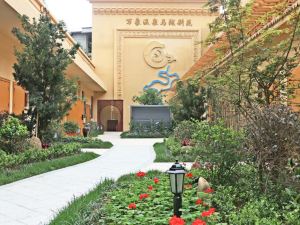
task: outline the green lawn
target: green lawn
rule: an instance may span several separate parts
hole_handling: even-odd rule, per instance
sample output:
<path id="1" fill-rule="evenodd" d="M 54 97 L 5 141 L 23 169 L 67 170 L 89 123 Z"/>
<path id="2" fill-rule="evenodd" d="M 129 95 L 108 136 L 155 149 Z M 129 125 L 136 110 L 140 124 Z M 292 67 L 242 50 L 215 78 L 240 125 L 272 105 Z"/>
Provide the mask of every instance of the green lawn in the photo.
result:
<path id="1" fill-rule="evenodd" d="M 17 168 L 11 169 L 0 169 L 0 185 L 2 185 L 10 183 L 26 178 L 36 175 L 55 170 L 63 168 L 81 163 L 97 158 L 99 155 L 93 153 L 87 152 L 89 153 L 81 153 L 70 156 L 63 157 L 56 159 L 50 160 L 34 163 L 22 165 Z"/>

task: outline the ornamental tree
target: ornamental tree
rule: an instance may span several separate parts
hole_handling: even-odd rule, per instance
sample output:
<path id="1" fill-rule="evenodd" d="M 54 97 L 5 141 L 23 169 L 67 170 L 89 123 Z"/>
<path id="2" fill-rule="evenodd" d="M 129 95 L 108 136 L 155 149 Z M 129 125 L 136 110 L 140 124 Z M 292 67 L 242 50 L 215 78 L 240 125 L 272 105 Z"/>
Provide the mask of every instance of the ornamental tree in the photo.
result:
<path id="1" fill-rule="evenodd" d="M 201 86 L 200 82 L 196 79 L 190 79 L 186 81 L 178 81 L 176 85 L 176 95 L 171 99 L 169 103 L 175 120 L 177 121 L 192 120 L 190 119 L 202 120 L 206 118 L 207 106 L 207 89 Z"/>
<path id="2" fill-rule="evenodd" d="M 217 63 L 218 64 L 204 72 L 208 83 L 212 90 L 214 99 L 213 100 L 219 103 L 214 106 L 222 106 L 221 103 L 230 104 L 249 119 L 248 110 L 256 107 L 267 106 L 277 101 L 285 101 L 293 95 L 295 82 L 291 82 L 293 68 L 299 65 L 300 47 L 299 41 L 300 29 L 300 12 L 295 10 L 290 12 L 284 25 L 279 25 L 263 27 L 275 18 L 284 14 L 282 14 L 288 7 L 288 1 L 280 1 L 265 14 L 257 19 L 255 23 L 260 30 L 253 39 L 254 31 L 249 29 L 255 25 L 248 17 L 252 14 L 253 6 L 253 2 L 243 7 L 240 0 L 210 0 L 209 5 L 212 11 L 218 10 L 216 6 L 222 6 L 222 14 L 210 25 L 211 33 L 207 41 L 208 44 L 223 43 L 216 51 L 218 58 Z"/>
<path id="3" fill-rule="evenodd" d="M 13 28 L 12 32 L 17 38 L 23 47 L 15 50 L 17 62 L 13 65 L 14 71 L 13 75 L 17 83 L 30 93 L 29 108 L 27 115 L 30 120 L 28 127 L 31 133 L 38 122 L 38 136 L 42 139 L 42 134 L 46 131 L 52 121 L 58 121 L 62 119 L 71 108 L 72 105 L 77 99 L 76 95 L 77 87 L 74 81 L 66 78 L 65 71 L 68 65 L 73 61 L 79 45 L 75 45 L 70 49 L 65 49 L 62 44 L 66 38 L 66 32 L 64 22 L 53 23 L 48 12 L 45 9 L 41 14 L 38 20 L 34 18 L 31 20 L 25 15 L 21 16 L 22 29 L 18 28 Z"/>

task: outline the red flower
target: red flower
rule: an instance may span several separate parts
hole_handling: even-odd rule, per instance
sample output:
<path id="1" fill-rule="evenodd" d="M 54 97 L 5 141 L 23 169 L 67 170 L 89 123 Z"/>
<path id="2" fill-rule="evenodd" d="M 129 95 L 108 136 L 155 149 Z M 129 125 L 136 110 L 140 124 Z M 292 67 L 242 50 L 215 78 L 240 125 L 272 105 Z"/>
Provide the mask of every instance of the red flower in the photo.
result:
<path id="1" fill-rule="evenodd" d="M 136 209 L 136 204 L 134 203 L 130 203 L 128 206 L 129 209 Z"/>
<path id="2" fill-rule="evenodd" d="M 215 212 L 215 208 L 211 208 L 207 211 L 203 211 L 201 214 L 202 217 L 207 217 L 211 215 Z"/>
<path id="3" fill-rule="evenodd" d="M 159 183 L 159 178 L 156 177 L 153 179 L 155 184 Z"/>
<path id="4" fill-rule="evenodd" d="M 187 173 L 185 176 L 188 178 L 192 178 L 193 176 L 193 174 L 191 173 Z"/>
<path id="5" fill-rule="evenodd" d="M 195 203 L 196 205 L 200 205 L 203 201 L 201 199 L 197 199 Z"/>
<path id="6" fill-rule="evenodd" d="M 193 225 L 206 225 L 206 222 L 200 219 L 196 219 L 192 224 Z"/>
<path id="7" fill-rule="evenodd" d="M 212 214 L 217 210 L 215 208 L 210 208 L 209 210 Z"/>
<path id="8" fill-rule="evenodd" d="M 211 188 L 208 188 L 203 192 L 208 193 L 213 193 L 215 191 Z"/>
<path id="9" fill-rule="evenodd" d="M 151 186 L 148 186 L 148 190 L 152 191 L 153 190 L 153 186 L 149 185 Z"/>
<path id="10" fill-rule="evenodd" d="M 142 200 L 149 197 L 149 194 L 145 193 L 144 194 L 140 194 L 139 199 Z"/>
<path id="11" fill-rule="evenodd" d="M 147 174 L 144 172 L 138 171 L 140 172 L 136 173 L 136 176 L 139 177 L 143 177 Z"/>
<path id="12" fill-rule="evenodd" d="M 171 219 L 170 217 L 169 224 L 170 225 L 184 225 L 185 223 L 185 221 L 181 218 L 179 218 L 174 215 Z"/>

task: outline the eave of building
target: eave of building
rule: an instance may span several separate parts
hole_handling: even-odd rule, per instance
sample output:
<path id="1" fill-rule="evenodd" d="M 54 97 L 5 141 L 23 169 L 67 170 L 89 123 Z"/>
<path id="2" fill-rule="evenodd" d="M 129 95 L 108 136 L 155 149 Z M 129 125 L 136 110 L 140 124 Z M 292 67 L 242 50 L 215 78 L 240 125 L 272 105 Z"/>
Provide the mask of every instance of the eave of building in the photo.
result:
<path id="1" fill-rule="evenodd" d="M 89 58 L 80 47 L 75 58 L 70 66 L 72 71 L 75 72 L 74 76 L 79 79 L 82 83 L 86 83 L 87 87 L 96 92 L 105 92 L 107 91 L 106 87 L 104 83 L 99 76 L 95 71 L 95 66 Z M 38 17 L 43 8 L 46 8 L 44 4 L 39 0 L 24 0 L 20 1 L 10 0 L 0 0 L 5 2 L 16 12 L 20 15 L 25 14 L 31 18 Z M 67 38 L 66 38 L 64 43 L 64 47 L 71 48 L 76 42 L 69 33 L 66 33 Z M 57 21 L 50 12 L 51 19 L 55 24 Z M 70 70 L 70 68 L 67 69 Z"/>
<path id="2" fill-rule="evenodd" d="M 87 0 L 90 1 L 92 3 L 126 3 L 206 3 L 209 1 L 207 0 Z"/>
<path id="3" fill-rule="evenodd" d="M 264 25 L 257 23 L 255 19 L 269 11 L 271 6 L 273 6 L 281 0 L 256 0 L 254 3 L 254 7 L 253 12 L 248 21 L 248 25 L 249 29 L 247 30 L 248 34 L 252 34 L 246 42 L 242 45 L 237 48 L 233 53 L 234 54 L 251 42 L 256 40 L 268 29 L 272 27 L 277 27 L 281 25 L 287 21 L 288 17 L 292 11 L 299 9 L 300 4 L 300 0 L 291 1 L 291 6 L 286 9 L 281 15 L 275 18 L 268 23 Z M 213 72 L 218 68 L 225 64 L 232 55 L 232 53 L 226 54 L 221 60 L 217 61 L 216 49 L 220 48 L 221 45 L 225 46 L 229 44 L 223 34 L 219 41 L 214 44 L 209 46 L 206 51 L 194 65 L 190 69 L 182 78 L 184 80 L 189 78 L 193 76 L 201 70 L 206 70 L 205 76 Z M 257 7 L 261 7 L 260 11 Z M 267 4 L 267 8 L 265 7 Z"/>

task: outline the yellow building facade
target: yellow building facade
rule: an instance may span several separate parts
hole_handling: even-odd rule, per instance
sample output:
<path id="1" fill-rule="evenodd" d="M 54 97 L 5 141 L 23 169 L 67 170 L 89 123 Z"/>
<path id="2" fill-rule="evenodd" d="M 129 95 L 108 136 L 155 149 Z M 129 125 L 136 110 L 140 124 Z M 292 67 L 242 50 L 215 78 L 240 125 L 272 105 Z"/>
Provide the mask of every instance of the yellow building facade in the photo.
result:
<path id="1" fill-rule="evenodd" d="M 19 16 L 24 14 L 31 18 L 38 18 L 41 11 L 45 7 L 41 1 L 37 0 L 0 0 L 0 82 L 0 111 L 5 111 L 16 114 L 21 114 L 28 105 L 28 93 L 17 85 L 13 78 L 13 65 L 16 61 L 14 54 L 14 48 L 21 48 L 20 44 L 17 39 L 11 32 L 14 27 L 21 27 L 20 19 Z M 83 117 L 87 117 L 88 121 L 92 119 L 96 120 L 97 110 L 96 103 L 97 105 L 96 97 L 99 92 L 106 92 L 106 87 L 99 74 L 96 73 L 95 66 L 85 53 L 80 48 L 73 62 L 67 67 L 66 76 L 70 78 L 74 78 L 78 80 L 78 95 L 80 100 L 76 103 L 66 117 L 65 120 L 77 122 L 82 128 L 84 120 Z M 64 47 L 69 49 L 75 42 L 68 33 L 64 43 Z M 56 19 L 52 18 L 54 23 L 56 23 Z"/>
<path id="2" fill-rule="evenodd" d="M 144 89 L 155 88 L 165 94 L 167 99 L 172 95 L 171 88 L 175 83 L 201 56 L 205 49 L 202 42 L 206 39 L 209 32 L 208 24 L 216 18 L 205 7 L 207 1 L 203 0 L 90 0 L 93 6 L 92 47 L 92 60 L 96 67 L 96 71 L 101 77 L 106 85 L 107 92 L 97 94 L 98 106 L 98 120 L 107 130 L 110 126 L 109 122 L 117 124 L 116 131 L 128 130 L 130 121 L 130 107 L 133 103 L 132 96 L 139 95 Z"/>
<path id="3" fill-rule="evenodd" d="M 166 99 L 173 95 L 171 88 L 175 83 L 201 56 L 205 50 L 203 43 L 209 32 L 208 24 L 214 20 L 216 15 L 212 15 L 205 7 L 207 0 L 89 0 L 92 4 L 93 26 L 92 60 L 80 49 L 72 63 L 67 69 L 66 74 L 69 78 L 78 78 L 78 95 L 80 99 L 73 107 L 64 120 L 76 122 L 82 127 L 85 120 L 81 119 L 85 116 L 89 120 L 97 121 L 102 124 L 105 130 L 112 130 L 121 131 L 129 129 L 130 117 L 130 107 L 133 103 L 132 98 L 147 89 L 154 88 L 166 95 Z M 6 111 L 10 113 L 21 114 L 28 104 L 28 95 L 25 90 L 18 86 L 13 78 L 13 65 L 16 61 L 14 54 L 14 47 L 20 48 L 18 41 L 11 32 L 13 27 L 21 27 L 19 16 L 24 14 L 31 18 L 38 18 L 40 13 L 45 6 L 41 0 L 0 0 L 0 33 L 1 37 L 0 48 L 0 111 Z M 76 43 L 68 33 L 64 44 L 64 48 L 69 48 Z M 52 17 L 54 24 L 57 21 Z"/>

